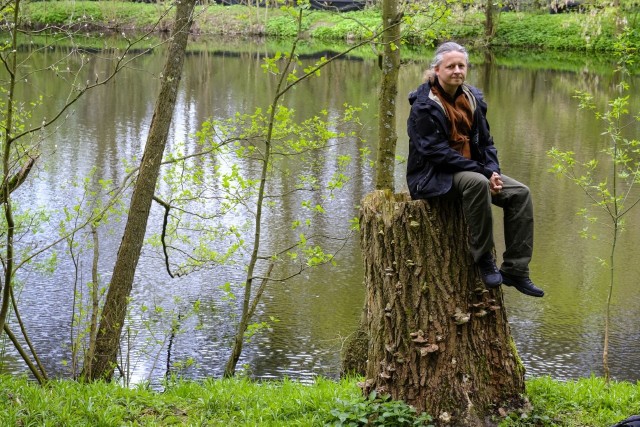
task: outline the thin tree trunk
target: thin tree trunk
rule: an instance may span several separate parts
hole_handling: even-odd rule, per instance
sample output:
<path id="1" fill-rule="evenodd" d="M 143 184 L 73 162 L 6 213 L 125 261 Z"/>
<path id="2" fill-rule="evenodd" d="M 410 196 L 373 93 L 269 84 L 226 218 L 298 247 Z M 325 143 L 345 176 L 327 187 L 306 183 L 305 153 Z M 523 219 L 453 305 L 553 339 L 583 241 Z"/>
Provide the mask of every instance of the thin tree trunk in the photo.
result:
<path id="1" fill-rule="evenodd" d="M 384 47 L 384 51 L 381 61 L 382 74 L 380 83 L 378 116 L 379 139 L 378 143 L 376 169 L 376 189 L 389 189 L 394 192 L 395 185 L 394 181 L 395 155 L 397 139 L 396 124 L 396 101 L 398 89 L 398 77 L 400 65 L 400 24 L 401 16 L 398 12 L 398 0 L 383 0 L 382 20 L 385 30 L 382 37 Z"/>
<path id="2" fill-rule="evenodd" d="M 39 371 L 38 375 L 34 374 L 40 383 L 44 382 L 40 380 L 48 381 L 48 376 L 44 367 L 32 343 L 26 330 L 25 324 L 22 320 L 13 291 L 11 288 L 10 293 L 11 301 L 15 317 L 15 320 L 19 327 L 24 340 L 32 355 L 36 366 Z M 30 359 L 24 358 L 25 352 L 16 346 L 16 348 L 23 357 L 26 364 L 31 368 L 33 364 Z M 3 329 L 9 334 L 9 329 L 6 322 Z M 12 342 L 17 342 L 12 338 L 11 338 Z"/>
<path id="3" fill-rule="evenodd" d="M 251 292 L 245 293 L 245 301 L 247 305 L 243 309 L 241 319 L 234 341 L 231 354 L 228 360 L 223 374 L 225 378 L 229 378 L 235 375 L 237 364 L 242 353 L 244 337 L 250 321 L 254 314 L 269 281 L 274 265 L 275 264 L 271 263 L 266 274 L 252 299 L 251 298 Z"/>
<path id="4" fill-rule="evenodd" d="M 147 226 L 147 222 L 174 109 L 182 71 L 195 0 L 185 0 L 177 3 L 176 17 L 169 51 L 162 77 L 162 82 L 140 168 L 133 194 L 123 237 L 118 253 L 102 314 L 96 342 L 96 346 L 91 368 L 91 379 L 111 379 L 116 363 L 121 334 L 126 314 L 128 301 Z"/>
<path id="5" fill-rule="evenodd" d="M 0 188 L 0 202 L 3 206 L 6 223 L 5 257 L 3 262 L 4 270 L 4 287 L 0 279 L 0 333 L 5 332 L 37 380 L 42 384 L 47 380 L 47 375 L 29 338 L 17 308 L 13 292 L 14 262 L 14 242 L 15 226 L 12 207 L 11 193 L 25 181 L 37 158 L 29 155 L 21 169 L 12 176 L 12 164 L 17 164 L 21 161 L 14 158 L 14 145 L 16 141 L 14 133 L 16 129 L 14 118 L 16 102 L 15 98 L 18 64 L 17 58 L 18 32 L 20 17 L 20 0 L 16 0 L 13 4 L 13 30 L 11 34 L 11 48 L 8 55 L 3 61 L 9 76 L 9 88 L 6 100 L 6 109 L 4 113 L 4 125 L 2 130 L 4 134 L 0 139 L 4 141 L 2 149 L 2 184 Z M 28 355 L 17 340 L 6 321 L 12 303 L 16 319 L 27 345 L 35 359 L 37 366 L 32 363 Z"/>
<path id="6" fill-rule="evenodd" d="M 380 190 L 388 189 L 395 192 L 395 156 L 397 141 L 396 121 L 397 109 L 396 103 L 398 88 L 398 80 L 400 65 L 400 23 L 402 19 L 402 14 L 398 12 L 398 0 L 383 0 L 382 20 L 384 28 L 382 37 L 384 48 L 383 54 L 380 58 L 380 67 L 382 72 L 379 91 L 378 116 L 378 142 L 376 166 L 375 189 Z M 341 356 L 341 375 L 364 375 L 366 368 L 368 337 L 366 330 L 368 308 L 365 300 L 358 329 L 345 340 Z"/>
<path id="7" fill-rule="evenodd" d="M 262 282 L 252 301 L 252 295 L 254 279 L 254 274 L 259 258 L 260 245 L 262 233 L 262 212 L 266 189 L 268 171 L 272 161 L 271 155 L 273 131 L 276 121 L 276 113 L 281 98 L 295 83 L 288 87 L 286 80 L 289 74 L 290 67 L 294 60 L 299 36 L 294 42 L 277 84 L 276 93 L 270 107 L 269 119 L 262 159 L 261 178 L 257 194 L 253 240 L 253 247 L 247 269 L 247 278 L 244 285 L 241 318 L 234 339 L 231 353 L 226 363 L 223 376 L 227 378 L 234 376 L 243 349 L 245 333 L 272 271 L 273 265 L 270 266 L 266 278 Z M 298 37 L 301 33 L 302 10 L 298 14 Z"/>
<path id="8" fill-rule="evenodd" d="M 47 379 L 42 370 L 40 370 L 32 363 L 30 358 L 17 339 L 17 338 L 10 329 L 6 322 L 3 327 L 4 331 L 12 342 L 15 348 L 21 356 L 36 379 L 42 386 L 45 383 Z"/>
<path id="9" fill-rule="evenodd" d="M 377 191 L 366 196 L 361 205 L 360 223 L 367 292 L 369 346 L 365 392 L 373 390 L 390 394 L 392 398 L 402 400 L 442 421 L 458 426 L 483 426 L 485 417 L 495 413 L 497 406 L 521 406 L 521 396 L 524 392 L 524 370 L 511 337 L 501 290 L 487 291 L 483 286 L 468 250 L 466 226 L 459 205 L 454 201 L 431 200 L 411 201 L 409 195 Z"/>
<path id="10" fill-rule="evenodd" d="M 85 356 L 85 360 L 84 364 L 86 377 L 91 379 L 91 362 L 93 359 L 95 352 L 96 341 L 98 325 L 99 303 L 99 293 L 100 289 L 98 269 L 99 261 L 99 242 L 98 231 L 95 225 L 91 225 L 91 229 L 93 241 L 92 279 L 91 296 L 91 309 L 89 331 L 89 343 L 87 352 Z"/>
<path id="11" fill-rule="evenodd" d="M 485 40 L 487 43 L 492 39 L 495 34 L 495 7 L 492 0 L 485 0 Z"/>
<path id="12" fill-rule="evenodd" d="M 4 273 L 4 285 L 0 307 L 0 331 L 4 331 L 10 305 L 10 297 L 13 285 L 14 263 L 14 241 L 15 227 L 12 208 L 12 202 L 10 198 L 11 191 L 10 184 L 12 146 L 13 146 L 15 88 L 16 84 L 17 56 L 16 48 L 17 44 L 17 31 L 19 19 L 20 1 L 16 0 L 14 7 L 14 30 L 11 35 L 14 50 L 5 64 L 10 74 L 10 80 L 5 113 L 4 134 L 4 146 L 2 150 L 2 166 L 3 176 L 0 194 L 3 203 L 6 226 Z"/>

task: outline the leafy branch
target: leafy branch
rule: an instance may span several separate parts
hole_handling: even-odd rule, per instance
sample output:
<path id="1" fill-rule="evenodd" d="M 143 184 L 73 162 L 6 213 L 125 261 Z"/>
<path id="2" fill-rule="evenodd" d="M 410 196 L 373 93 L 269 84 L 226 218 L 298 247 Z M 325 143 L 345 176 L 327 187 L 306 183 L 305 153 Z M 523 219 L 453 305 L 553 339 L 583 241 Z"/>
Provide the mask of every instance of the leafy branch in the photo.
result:
<path id="1" fill-rule="evenodd" d="M 624 133 L 629 127 L 640 120 L 640 114 L 631 115 L 629 109 L 629 95 L 624 94 L 630 89 L 627 82 L 629 65 L 634 62 L 638 51 L 628 42 L 632 31 L 628 29 L 620 36 L 617 46 L 618 66 L 617 71 L 621 76 L 621 81 L 618 85 L 620 96 L 607 103 L 606 108 L 600 111 L 589 93 L 577 92 L 576 97 L 579 101 L 579 108 L 593 113 L 596 119 L 602 123 L 606 146 L 602 149 L 603 163 L 596 159 L 580 160 L 573 151 L 564 151 L 554 147 L 547 152 L 554 162 L 551 170 L 557 175 L 567 178 L 581 189 L 590 201 L 591 209 L 584 207 L 577 212 L 589 223 L 600 223 L 600 217 L 591 211 L 599 212 L 605 216 L 603 222 L 609 229 L 610 249 L 608 264 L 609 272 L 609 283 L 606 307 L 604 334 L 603 364 L 605 379 L 609 382 L 610 372 L 608 360 L 611 313 L 611 301 L 616 278 L 615 274 L 616 270 L 615 258 L 618 239 L 624 228 L 624 216 L 640 203 L 640 198 L 633 190 L 640 182 L 640 141 L 628 138 Z M 580 232 L 583 237 L 589 237 L 588 226 Z M 598 238 L 597 234 L 592 234 L 591 238 Z"/>

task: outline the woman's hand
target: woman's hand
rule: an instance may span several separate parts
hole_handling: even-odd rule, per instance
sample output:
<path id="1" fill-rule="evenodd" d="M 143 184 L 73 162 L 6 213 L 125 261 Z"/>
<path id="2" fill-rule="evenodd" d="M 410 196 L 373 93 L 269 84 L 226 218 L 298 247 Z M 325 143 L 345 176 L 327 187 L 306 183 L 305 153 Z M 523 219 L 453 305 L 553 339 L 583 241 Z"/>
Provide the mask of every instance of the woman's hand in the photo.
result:
<path id="1" fill-rule="evenodd" d="M 490 190 L 492 195 L 496 195 L 496 194 L 500 193 L 503 187 L 503 182 L 500 175 L 496 172 L 494 172 L 489 180 L 490 186 Z"/>

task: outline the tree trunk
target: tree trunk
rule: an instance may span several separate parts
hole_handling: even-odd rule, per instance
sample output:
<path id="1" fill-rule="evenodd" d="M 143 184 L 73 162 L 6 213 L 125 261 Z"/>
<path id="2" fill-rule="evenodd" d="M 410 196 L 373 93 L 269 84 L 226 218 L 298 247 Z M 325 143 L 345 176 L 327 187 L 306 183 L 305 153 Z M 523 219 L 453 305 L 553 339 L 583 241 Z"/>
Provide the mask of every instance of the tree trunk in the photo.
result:
<path id="1" fill-rule="evenodd" d="M 384 52 L 381 59 L 381 66 L 382 74 L 380 84 L 379 96 L 378 119 L 379 139 L 377 151 L 376 174 L 376 189 L 390 189 L 394 192 L 394 182 L 395 156 L 397 139 L 396 124 L 396 103 L 398 79 L 400 64 L 400 22 L 402 18 L 398 11 L 398 0 L 383 0 L 382 20 L 385 30 L 382 37 L 384 48 Z"/>
<path id="2" fill-rule="evenodd" d="M 412 405 L 420 412 L 425 411 L 441 422 L 459 426 L 482 426 L 488 416 L 495 414 L 499 407 L 520 407 L 524 384 L 524 370 L 512 340 L 500 290 L 487 291 L 482 284 L 468 249 L 466 225 L 458 202 L 438 199 L 411 201 L 409 195 L 376 191 L 364 197 L 360 214 L 361 236 L 367 293 L 369 348 L 365 392 L 375 390 Z"/>
<path id="3" fill-rule="evenodd" d="M 488 43 L 492 40 L 495 34 L 496 27 L 495 22 L 495 7 L 492 0 L 485 0 L 485 42 Z"/>
<path id="4" fill-rule="evenodd" d="M 376 190 L 386 190 L 395 191 L 395 156 L 397 141 L 396 120 L 397 110 L 396 101 L 398 89 L 398 80 L 400 65 L 400 42 L 402 14 L 398 12 L 398 0 L 383 0 L 382 20 L 384 28 L 384 32 L 382 37 L 384 48 L 383 54 L 380 58 L 380 66 L 382 73 L 380 83 L 378 105 L 378 142 L 376 166 L 375 186 Z M 368 342 L 368 338 L 366 330 L 367 320 L 367 307 L 365 301 L 358 329 L 345 340 L 341 357 L 341 375 L 364 375 L 366 371 L 366 362 Z"/>
<path id="5" fill-rule="evenodd" d="M 147 222 L 174 109 L 182 71 L 195 0 L 187 0 L 177 3 L 176 17 L 169 51 L 162 77 L 161 88 L 155 108 L 140 168 L 133 193 L 124 234 L 118 253 L 101 318 L 91 369 L 86 369 L 92 380 L 101 379 L 110 380 L 116 363 L 119 344 L 135 273 L 147 227 Z"/>

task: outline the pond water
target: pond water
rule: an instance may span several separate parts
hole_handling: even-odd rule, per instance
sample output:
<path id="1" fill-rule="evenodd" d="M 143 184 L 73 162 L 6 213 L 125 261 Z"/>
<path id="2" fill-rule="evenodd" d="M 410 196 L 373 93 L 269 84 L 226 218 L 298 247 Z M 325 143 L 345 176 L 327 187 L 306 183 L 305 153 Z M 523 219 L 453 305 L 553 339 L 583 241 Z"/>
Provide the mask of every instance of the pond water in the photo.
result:
<path id="1" fill-rule="evenodd" d="M 476 54 L 467 80 L 482 89 L 490 106 L 488 116 L 499 153 L 503 172 L 531 186 L 536 214 L 535 252 L 531 267 L 533 280 L 547 292 L 543 299 L 529 298 L 509 288 L 505 289 L 506 308 L 518 350 L 530 376 L 549 375 L 560 380 L 602 374 L 601 360 L 608 273 L 598 260 L 609 256 L 607 239 L 585 240 L 578 235 L 584 225 L 575 212 L 590 202 L 580 190 L 549 172 L 551 161 L 545 153 L 552 147 L 575 151 L 583 159 L 598 157 L 606 142 L 600 135 L 603 129 L 590 112 L 578 111 L 578 101 L 572 96 L 576 88 L 594 93 L 600 105 L 615 95 L 616 77 L 591 71 L 588 57 L 579 72 L 547 70 L 518 64 L 501 65 L 500 59 L 483 63 Z M 245 371 L 256 378 L 295 378 L 306 382 L 318 375 L 338 377 L 342 340 L 355 330 L 364 297 L 362 269 L 358 239 L 355 235 L 337 256 L 337 267 L 317 269 L 268 288 L 255 320 L 271 322 L 248 342 L 240 362 Z M 118 181 L 126 174 L 121 162 L 141 155 L 157 94 L 157 76 L 164 62 L 164 51 L 160 48 L 142 57 L 116 80 L 82 98 L 43 146 L 43 161 L 15 194 L 21 206 L 63 207 L 82 191 L 70 184 L 96 170 L 97 176 Z M 221 375 L 228 353 L 238 301 L 225 302 L 220 287 L 227 281 L 242 281 L 242 269 L 230 266 L 171 280 L 155 252 L 145 250 L 138 266 L 129 321 L 134 326 L 126 339 L 133 344 L 127 366 L 134 381 L 162 378 L 167 368 L 169 313 L 186 313 L 196 300 L 202 302 L 200 312 L 181 321 L 182 330 L 171 342 L 171 363 L 183 363 L 180 372 L 190 379 Z M 268 106 L 275 84 L 260 68 L 268 49 L 260 43 L 246 41 L 242 54 L 223 51 L 192 52 L 188 55 L 170 136 L 170 146 L 186 141 L 208 117 L 225 118 Z M 20 273 L 19 306 L 32 340 L 51 376 L 69 376 L 69 347 L 75 270 L 60 246 L 59 266 L 50 275 L 31 268 Z M 640 209 L 633 210 L 626 219 L 628 225 L 619 243 L 617 280 L 613 295 L 613 314 L 610 359 L 612 377 L 622 380 L 640 381 L 640 293 L 637 285 L 640 269 L 635 249 L 640 237 Z M 336 112 L 345 104 L 369 104 L 366 122 L 368 145 L 375 154 L 378 67 L 375 60 L 348 58 L 336 62 L 286 96 L 285 103 L 307 118 L 323 109 Z M 348 220 L 356 216 L 359 200 L 373 188 L 373 171 L 362 165 L 315 231 L 329 234 L 348 229 Z M 398 156 L 407 156 L 405 124 L 408 113 L 407 94 L 420 84 L 422 72 L 430 57 L 421 62 L 407 62 L 400 72 L 398 101 Z M 51 77 L 33 75 L 19 93 L 26 99 L 45 92 L 45 106 L 34 117 L 51 117 L 66 90 Z M 103 283 L 107 283 L 121 237 L 122 223 L 117 223 L 101 235 L 99 269 Z M 291 198 L 279 213 L 268 216 L 265 236 L 267 246 L 282 237 L 276 231 L 299 207 L 301 199 Z M 151 319 L 157 341 L 142 343 L 148 336 L 142 327 L 141 304 L 164 308 L 164 314 Z M 24 52 L 35 71 L 67 54 L 62 50 Z M 12 373 L 26 370 L 7 343 L 2 368 Z M 78 283 L 89 282 L 90 255 L 83 255 Z M 106 73 L 108 63 L 90 62 L 87 75 Z M 396 169 L 396 190 L 404 190 L 404 166 L 401 162 Z M 55 237 L 58 214 L 54 214 L 44 240 Z M 640 79 L 631 80 L 631 93 L 638 93 Z M 496 218 L 496 241 L 501 242 L 500 218 Z M 629 132 L 638 139 L 640 129 L 636 123 Z M 154 207 L 152 225 L 161 213 Z M 330 173 L 332 160 L 328 159 L 325 173 Z M 632 111 L 640 110 L 636 96 Z M 356 146 L 345 149 L 357 156 Z"/>

